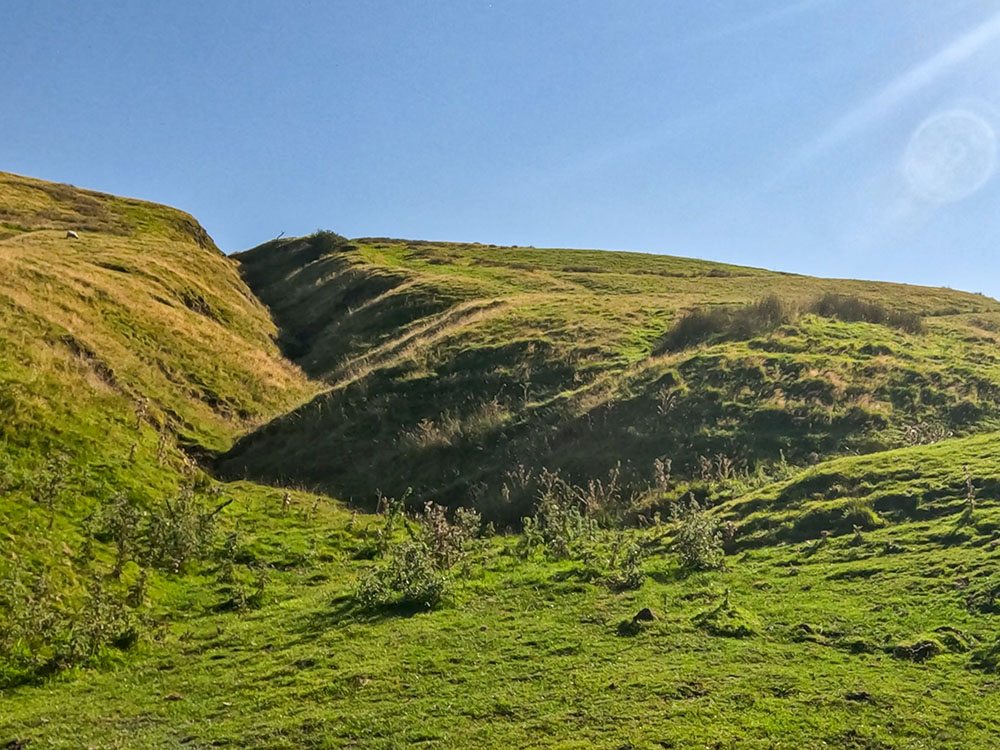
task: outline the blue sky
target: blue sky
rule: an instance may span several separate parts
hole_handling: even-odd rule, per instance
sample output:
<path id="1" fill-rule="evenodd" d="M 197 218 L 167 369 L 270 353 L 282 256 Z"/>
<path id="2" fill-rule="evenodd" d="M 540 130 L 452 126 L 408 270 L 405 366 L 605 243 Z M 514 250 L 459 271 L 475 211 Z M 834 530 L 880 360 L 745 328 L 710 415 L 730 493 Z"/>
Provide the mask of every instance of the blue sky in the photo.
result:
<path id="1" fill-rule="evenodd" d="M 4 61 L 0 68 L 0 169 L 176 205 L 192 212 L 230 253 L 275 237 L 329 228 L 342 234 L 663 252 L 828 276 L 890 279 L 1000 294 L 1000 181 L 994 174 L 1000 125 L 1000 0 L 615 0 L 356 0 L 352 2 L 256 1 L 2 0 L 0 11 Z"/>

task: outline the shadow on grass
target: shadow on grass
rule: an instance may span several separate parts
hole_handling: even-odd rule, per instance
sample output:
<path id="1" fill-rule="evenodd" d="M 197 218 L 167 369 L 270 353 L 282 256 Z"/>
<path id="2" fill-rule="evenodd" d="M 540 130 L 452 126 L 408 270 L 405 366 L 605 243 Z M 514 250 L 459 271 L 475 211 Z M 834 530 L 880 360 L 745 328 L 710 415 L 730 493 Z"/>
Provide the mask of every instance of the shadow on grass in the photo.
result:
<path id="1" fill-rule="evenodd" d="M 435 610 L 426 606 L 403 601 L 390 603 L 374 607 L 364 607 L 350 594 L 345 593 L 335 597 L 328 608 L 319 611 L 309 612 L 302 616 L 295 630 L 303 635 L 312 636 L 336 628 L 354 624 L 361 625 L 368 625 L 392 619 L 400 619 L 434 611 Z"/>

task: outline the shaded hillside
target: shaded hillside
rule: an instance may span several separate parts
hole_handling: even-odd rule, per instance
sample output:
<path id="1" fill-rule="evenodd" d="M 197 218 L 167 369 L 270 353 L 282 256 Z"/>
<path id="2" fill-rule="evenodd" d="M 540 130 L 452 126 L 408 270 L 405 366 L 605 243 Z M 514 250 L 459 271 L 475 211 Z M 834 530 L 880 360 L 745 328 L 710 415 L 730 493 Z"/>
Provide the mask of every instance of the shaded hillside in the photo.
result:
<path id="1" fill-rule="evenodd" d="M 885 283 L 819 279 L 666 256 L 593 251 L 512 248 L 374 239 L 346 240 L 331 233 L 271 242 L 238 256 L 243 277 L 275 315 L 286 350 L 307 372 L 330 383 L 330 391 L 240 441 L 220 464 L 228 474 L 317 487 L 358 502 L 370 502 L 376 491 L 455 504 L 472 502 L 499 520 L 516 520 L 533 501 L 539 473 L 546 467 L 580 483 L 613 475 L 626 495 L 657 483 L 655 461 L 670 461 L 674 480 L 704 479 L 706 473 L 753 473 L 776 464 L 806 465 L 826 457 L 897 447 L 932 435 L 965 434 L 997 427 L 1000 414 L 1000 360 L 995 356 L 1000 304 L 978 294 Z M 732 335 L 719 330 L 677 347 L 668 334 L 692 311 L 738 309 L 773 295 L 794 314 L 768 327 Z M 866 322 L 850 310 L 885 310 L 885 323 Z M 895 319 L 915 321 L 917 325 L 894 326 Z M 834 306 L 817 304 L 833 293 Z"/>

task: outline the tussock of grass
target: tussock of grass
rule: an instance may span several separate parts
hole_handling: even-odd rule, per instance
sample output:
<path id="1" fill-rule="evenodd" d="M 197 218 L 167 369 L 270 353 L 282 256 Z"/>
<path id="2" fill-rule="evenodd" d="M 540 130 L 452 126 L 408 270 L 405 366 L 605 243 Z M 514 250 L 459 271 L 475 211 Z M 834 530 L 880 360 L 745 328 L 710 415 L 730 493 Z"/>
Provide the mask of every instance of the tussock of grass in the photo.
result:
<path id="1" fill-rule="evenodd" d="M 771 331 L 792 321 L 795 316 L 795 311 L 774 294 L 760 301 L 746 306 L 728 306 L 709 308 L 698 308 L 684 315 L 654 349 L 653 354 L 678 351 L 712 339 L 723 341 L 730 340 L 746 340 Z"/>
<path id="2" fill-rule="evenodd" d="M 921 333 L 924 329 L 923 318 L 915 312 L 892 309 L 883 304 L 843 294 L 828 293 L 811 303 L 806 310 L 822 316 L 831 317 L 850 322 L 864 322 L 885 325 L 912 333 Z"/>

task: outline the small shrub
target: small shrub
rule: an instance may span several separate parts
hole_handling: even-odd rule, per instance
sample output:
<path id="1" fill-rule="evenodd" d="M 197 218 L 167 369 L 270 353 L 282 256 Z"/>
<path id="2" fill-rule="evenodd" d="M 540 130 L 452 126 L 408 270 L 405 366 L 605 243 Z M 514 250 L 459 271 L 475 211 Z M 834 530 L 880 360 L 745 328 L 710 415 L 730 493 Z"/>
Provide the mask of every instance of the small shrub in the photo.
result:
<path id="1" fill-rule="evenodd" d="M 162 505 L 150 511 L 145 532 L 145 552 L 150 565 L 176 573 L 181 572 L 190 562 L 207 557 L 215 545 L 216 515 L 232 501 L 227 501 L 211 510 L 206 510 L 195 494 L 192 486 L 184 486 L 174 500 L 165 499 Z"/>
<path id="2" fill-rule="evenodd" d="M 638 590 L 644 582 L 644 575 L 641 569 L 641 564 L 645 557 L 645 552 L 639 543 L 624 532 L 618 532 L 613 542 L 608 566 L 610 570 L 609 574 L 605 577 L 605 581 L 610 588 L 615 591 Z"/>
<path id="3" fill-rule="evenodd" d="M 606 479 L 589 479 L 586 486 L 566 485 L 570 494 L 575 494 L 585 515 L 604 526 L 620 526 L 624 521 L 627 514 L 634 506 L 637 499 L 637 493 L 626 491 L 621 482 L 621 466 L 619 462 L 610 470 Z"/>
<path id="4" fill-rule="evenodd" d="M 394 547 L 388 564 L 370 571 L 361 581 L 356 592 L 356 600 L 367 610 L 393 605 L 432 608 L 441 602 L 447 589 L 447 582 L 443 573 L 437 568 L 432 552 L 424 543 L 416 541 L 406 541 Z"/>
<path id="5" fill-rule="evenodd" d="M 555 474 L 550 472 L 543 472 L 539 497 L 534 515 L 523 519 L 523 550 L 526 555 L 541 546 L 552 559 L 566 559 L 581 555 L 584 547 L 593 540 L 598 528 L 598 523 L 587 515 L 579 491 Z"/>
<path id="6" fill-rule="evenodd" d="M 72 667 L 97 664 L 113 656 L 113 652 L 128 649 L 138 641 L 145 622 L 138 609 L 141 599 L 132 607 L 133 595 L 123 597 L 106 589 L 98 578 L 94 578 L 83 601 L 69 601 L 51 586 L 45 572 L 34 572 L 16 567 L 0 579 L 0 688 L 33 682 Z"/>
<path id="7" fill-rule="evenodd" d="M 476 511 L 459 507 L 455 512 L 455 523 L 449 522 L 446 509 L 442 506 L 429 501 L 425 506 L 424 512 L 419 521 L 423 530 L 424 542 L 433 556 L 436 567 L 443 570 L 451 567 L 465 557 L 470 542 L 478 536 L 482 526 L 481 517 Z"/>
<path id="8" fill-rule="evenodd" d="M 143 515 L 126 494 L 118 494 L 108 503 L 101 506 L 97 513 L 96 523 L 98 537 L 115 545 L 115 562 L 112 572 L 114 578 L 120 578 L 125 564 L 140 554 L 140 523 Z"/>
<path id="9" fill-rule="evenodd" d="M 218 572 L 219 579 L 225 583 L 232 583 L 236 581 L 237 574 L 236 569 L 236 561 L 239 554 L 240 543 L 238 530 L 235 530 L 226 536 L 217 554 L 217 558 L 219 563 Z"/>
<path id="10" fill-rule="evenodd" d="M 384 525 L 376 531 L 376 553 L 380 556 L 385 555 L 392 542 L 398 527 L 405 526 L 404 509 L 406 500 L 410 493 L 409 488 L 401 499 L 387 497 L 379 493 L 376 511 L 384 517 Z"/>
<path id="11" fill-rule="evenodd" d="M 51 456 L 43 469 L 35 478 L 33 490 L 34 500 L 45 508 L 49 517 L 47 526 L 51 529 L 54 524 L 56 508 L 60 499 L 66 491 L 70 478 L 70 458 L 64 453 L 59 452 Z"/>
<path id="12" fill-rule="evenodd" d="M 688 570 L 706 570 L 721 569 L 724 565 L 723 533 L 719 521 L 703 510 L 695 500 L 691 499 L 689 504 L 685 505 L 682 500 L 677 517 L 679 524 L 673 540 L 673 546 L 679 557 L 682 568 Z"/>

